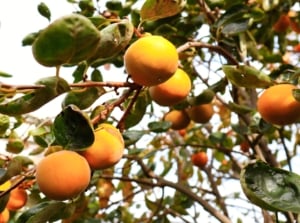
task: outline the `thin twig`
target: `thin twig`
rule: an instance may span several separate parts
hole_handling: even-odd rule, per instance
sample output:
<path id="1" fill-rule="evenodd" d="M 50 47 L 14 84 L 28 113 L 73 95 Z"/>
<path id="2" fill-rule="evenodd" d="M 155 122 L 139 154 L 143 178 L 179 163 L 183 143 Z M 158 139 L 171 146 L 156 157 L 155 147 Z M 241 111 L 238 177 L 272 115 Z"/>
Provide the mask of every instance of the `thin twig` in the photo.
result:
<path id="1" fill-rule="evenodd" d="M 220 46 L 208 44 L 206 43 L 195 41 L 190 41 L 192 42 L 187 42 L 184 44 L 178 47 L 177 50 L 178 53 L 182 52 L 192 47 L 202 48 L 206 48 L 210 50 L 218 53 L 222 55 L 227 59 L 229 63 L 234 65 L 238 65 L 239 63 L 229 52 Z"/>
<path id="2" fill-rule="evenodd" d="M 129 114 L 139 95 L 142 89 L 142 86 L 139 86 L 139 88 L 137 88 L 135 93 L 129 104 L 118 123 L 117 128 L 119 128 L 121 132 L 125 129 L 125 120 Z M 129 91 L 131 93 L 133 90 L 131 87 Z"/>

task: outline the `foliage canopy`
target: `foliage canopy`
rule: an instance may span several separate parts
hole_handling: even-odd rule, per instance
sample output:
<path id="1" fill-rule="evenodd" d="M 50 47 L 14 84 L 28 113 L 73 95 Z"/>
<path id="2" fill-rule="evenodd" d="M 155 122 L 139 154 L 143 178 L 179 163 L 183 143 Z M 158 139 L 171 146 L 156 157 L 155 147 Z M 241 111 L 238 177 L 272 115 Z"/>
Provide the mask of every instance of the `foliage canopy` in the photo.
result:
<path id="1" fill-rule="evenodd" d="M 12 180 L 12 186 L 0 194 L 0 211 L 4 210 L 11 190 L 17 187 L 25 187 L 29 196 L 27 205 L 18 211 L 11 211 L 10 222 L 28 223 L 61 221 L 65 223 L 110 222 L 199 222 L 209 215 L 212 222 L 260 222 L 296 222 L 300 211 L 299 196 L 299 176 L 293 172 L 300 136 L 298 119 L 293 124 L 284 126 L 274 125 L 263 120 L 257 110 L 256 101 L 262 91 L 270 86 L 282 83 L 299 84 L 300 24 L 300 4 L 295 0 L 235 0 L 146 0 L 142 2 L 135 0 L 108 0 L 104 2 L 88 0 L 67 1 L 74 6 L 74 11 L 64 17 L 53 19 L 50 8 L 43 2 L 36 6 L 41 16 L 49 20 L 49 26 L 33 31 L 23 38 L 23 47 L 31 47 L 35 60 L 47 69 L 56 69 L 54 76 L 35 81 L 33 85 L 21 85 L 15 86 L 3 83 L 0 87 L 0 134 L 7 151 L 0 154 L 0 184 Z M 122 132 L 126 147 L 122 160 L 113 167 L 93 172 L 91 181 L 85 192 L 75 199 L 68 201 L 54 201 L 42 195 L 35 181 L 35 166 L 40 158 L 50 153 L 63 149 L 82 151 L 94 142 L 93 130 L 102 122 L 110 122 Z M 192 84 L 192 90 L 184 100 L 170 107 L 157 105 L 149 95 L 148 88 L 134 83 L 124 68 L 123 56 L 128 46 L 142 36 L 150 34 L 162 36 L 175 45 L 179 56 L 179 67 L 188 74 Z M 164 114 L 172 110 L 184 110 L 192 106 L 210 103 L 214 106 L 213 118 L 205 123 L 190 122 L 186 129 L 172 130 L 170 121 L 163 121 Z M 61 112 L 50 118 L 32 116 L 32 112 L 51 102 L 62 95 Z M 208 155 L 208 163 L 200 168 L 192 164 L 191 155 L 201 150 Z M 69 69 L 73 76 L 66 77 L 60 72 L 62 67 Z M 299 90 L 295 89 L 292 95 L 300 102 Z M 0 72 L 1 79 L 10 78 L 10 74 Z M 106 81 L 107 74 L 115 76 L 115 81 Z M 28 130 L 24 135 L 18 131 L 24 127 Z"/>

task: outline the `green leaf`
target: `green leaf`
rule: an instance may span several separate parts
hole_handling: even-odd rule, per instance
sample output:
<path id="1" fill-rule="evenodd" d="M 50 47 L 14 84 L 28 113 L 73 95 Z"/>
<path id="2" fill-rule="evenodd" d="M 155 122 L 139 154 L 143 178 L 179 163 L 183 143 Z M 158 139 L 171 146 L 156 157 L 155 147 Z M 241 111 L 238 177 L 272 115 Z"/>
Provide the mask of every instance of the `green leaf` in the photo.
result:
<path id="1" fill-rule="evenodd" d="M 142 21 L 149 20 L 156 20 L 172 16 L 178 14 L 184 7 L 187 1 L 183 0 L 146 0 L 141 9 L 140 14 Z"/>
<path id="2" fill-rule="evenodd" d="M 146 91 L 143 91 L 145 92 L 140 93 L 133 106 L 125 120 L 125 128 L 127 129 L 136 125 L 141 121 L 144 116 L 146 112 L 147 107 L 150 102 L 149 96 L 148 95 Z M 127 107 L 131 100 L 132 100 L 132 96 L 128 98 L 128 102 L 127 100 L 126 103 L 125 107 Z"/>
<path id="3" fill-rule="evenodd" d="M 226 35 L 236 35 L 242 32 L 244 32 L 248 29 L 249 23 L 249 19 L 243 19 L 224 25 L 221 32 Z"/>
<path id="4" fill-rule="evenodd" d="M 84 16 L 77 14 L 70 14 L 72 15 L 67 15 L 60 18 L 51 23 L 48 27 L 41 31 L 37 38 L 34 42 L 32 46 L 32 50 L 34 57 L 37 61 L 39 63 L 45 66 L 54 67 L 59 66 L 65 64 L 75 64 L 88 59 L 95 53 L 98 43 L 100 39 L 100 34 L 98 30 L 90 20 Z"/>
<path id="5" fill-rule="evenodd" d="M 233 66 L 235 65 L 223 65 L 222 67 L 223 71 L 230 82 L 235 85 L 240 87 L 255 88 L 265 88 L 270 86 L 273 84 L 271 78 L 262 72 L 252 67 L 245 65 Z"/>
<path id="6" fill-rule="evenodd" d="M 6 103 L 0 104 L 0 113 L 5 114 L 11 116 L 15 116 L 25 114 L 36 110 L 42 106 L 55 98 L 61 94 L 70 90 L 69 85 L 64 79 L 54 76 L 46 77 L 41 79 L 36 82 L 36 85 L 44 86 L 34 90 L 20 97 Z"/>
<path id="7" fill-rule="evenodd" d="M 293 89 L 292 92 L 293 97 L 298 101 L 300 102 L 300 89 Z"/>
<path id="8" fill-rule="evenodd" d="M 232 111 L 238 114 L 245 114 L 255 111 L 254 109 L 245 105 L 241 105 L 233 102 L 229 102 L 228 105 L 231 111 Z"/>
<path id="9" fill-rule="evenodd" d="M 143 197 L 145 198 L 145 203 L 147 208 L 152 211 L 156 211 L 157 209 L 157 204 L 158 206 L 157 202 L 151 201 L 151 200 L 146 197 L 148 196 Z"/>
<path id="10" fill-rule="evenodd" d="M 88 64 L 84 61 L 84 62 L 79 63 L 76 68 L 72 74 L 72 75 L 74 78 L 74 83 L 76 83 L 84 79 L 85 75 L 86 72 L 88 68 Z"/>
<path id="11" fill-rule="evenodd" d="M 157 121 L 148 123 L 148 127 L 150 131 L 157 133 L 165 132 L 166 131 L 171 127 L 172 123 L 167 121 L 162 121 L 156 122 Z"/>
<path id="12" fill-rule="evenodd" d="M 62 202 L 50 201 L 52 202 L 46 202 L 40 203 L 32 207 L 21 214 L 18 218 L 16 222 L 17 223 L 36 223 L 53 222 L 63 218 L 69 217 L 75 210 L 75 205 Z"/>
<path id="13" fill-rule="evenodd" d="M 111 24 L 100 30 L 100 37 L 101 35 L 100 41 L 96 50 L 96 52 L 89 60 L 93 67 L 96 67 L 113 57 L 122 51 L 129 43 L 132 37 L 134 31 L 134 27 L 132 23 L 127 19 L 124 19 L 119 22 Z"/>
<path id="14" fill-rule="evenodd" d="M 8 129 L 10 125 L 10 120 L 9 116 L 2 114 L 0 114 L 0 135 L 1 135 L 5 134 Z"/>
<path id="15" fill-rule="evenodd" d="M 145 133 L 145 131 L 131 130 L 127 130 L 122 133 L 125 144 L 125 146 L 128 146 L 133 144 L 137 142 Z"/>
<path id="16" fill-rule="evenodd" d="M 62 112 L 58 115 L 56 117 L 53 124 L 53 132 L 57 143 L 63 146 L 68 149 L 75 150 L 82 150 L 86 148 L 91 145 L 94 141 L 94 135 L 93 128 L 87 116 L 82 112 L 81 112 L 79 108 L 74 105 L 69 105 L 61 111 Z"/>
<path id="17" fill-rule="evenodd" d="M 33 164 L 33 161 L 27 157 L 23 156 L 14 156 L 9 162 L 6 168 L 6 169 L 1 176 L 0 180 L 0 184 L 2 184 L 13 177 L 20 174 L 23 170 L 23 168 L 29 166 L 27 165 Z"/>
<path id="18" fill-rule="evenodd" d="M 45 126 L 40 126 L 30 131 L 29 134 L 30 135 L 33 137 L 35 143 L 43 148 L 45 148 L 52 144 L 54 140 L 54 137 L 49 128 Z"/>
<path id="19" fill-rule="evenodd" d="M 3 77 L 11 77 L 14 76 L 10 74 L 2 71 L 0 71 L 0 76 Z"/>
<path id="20" fill-rule="evenodd" d="M 67 107 L 67 106 L 72 104 L 77 106 L 80 109 L 86 109 L 90 107 L 98 98 L 106 92 L 103 87 L 87 87 L 85 88 L 77 88 L 67 93 L 62 103 L 62 108 Z"/>
<path id="21" fill-rule="evenodd" d="M 114 11 L 118 11 L 122 9 L 122 2 L 117 0 L 113 0 L 111 1 L 107 1 L 106 4 L 107 9 Z"/>
<path id="22" fill-rule="evenodd" d="M 282 169 L 269 166 L 261 161 L 256 161 L 258 162 L 248 164 L 241 172 L 240 180 L 242 188 L 244 192 L 250 201 L 254 204 L 264 209 L 272 211 L 282 211 L 287 212 L 300 213 L 300 176 L 292 172 L 287 171 Z"/>
<path id="23" fill-rule="evenodd" d="M 27 46 L 32 45 L 38 36 L 39 34 L 39 32 L 32 32 L 34 33 L 30 33 L 25 36 L 22 40 L 22 46 Z"/>
<path id="24" fill-rule="evenodd" d="M 41 15 L 46 18 L 50 21 L 51 17 L 51 13 L 47 5 L 43 2 L 41 2 L 38 6 L 38 11 L 40 14 Z"/>
<path id="25" fill-rule="evenodd" d="M 94 69 L 91 74 L 91 79 L 92 81 L 101 82 L 103 81 L 103 77 L 101 71 L 98 69 Z"/>

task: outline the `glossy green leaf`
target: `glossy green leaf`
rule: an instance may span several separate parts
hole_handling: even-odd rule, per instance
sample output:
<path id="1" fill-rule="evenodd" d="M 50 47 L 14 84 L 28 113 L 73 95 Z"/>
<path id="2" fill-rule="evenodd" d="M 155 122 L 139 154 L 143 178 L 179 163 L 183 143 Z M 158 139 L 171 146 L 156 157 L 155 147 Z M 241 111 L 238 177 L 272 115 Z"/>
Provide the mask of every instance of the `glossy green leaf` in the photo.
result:
<path id="1" fill-rule="evenodd" d="M 270 86 L 273 84 L 271 78 L 262 72 L 252 67 L 245 65 L 233 66 L 235 65 L 223 65 L 222 68 L 226 76 L 231 83 L 235 85 L 240 87 L 255 88 L 265 88 Z"/>
<path id="2" fill-rule="evenodd" d="M 256 161 L 258 162 L 248 164 L 242 171 L 240 178 L 241 185 L 244 192 L 250 201 L 254 204 L 264 209 L 272 211 L 282 211 L 287 212 L 300 213 L 300 197 L 299 193 L 300 189 L 300 176 L 292 172 L 287 171 L 282 169 L 269 166 L 261 161 Z"/>
<path id="3" fill-rule="evenodd" d="M 41 64 L 45 66 L 59 66 L 65 64 L 72 64 L 80 62 L 86 60 L 94 54 L 96 50 L 98 43 L 100 39 L 100 33 L 94 25 L 89 19 L 84 16 L 77 14 L 70 14 L 72 15 L 67 15 L 60 18 L 51 23 L 48 27 L 41 31 L 37 38 L 34 42 L 32 46 L 32 51 L 35 59 Z"/>
<path id="4" fill-rule="evenodd" d="M 41 79 L 36 82 L 36 86 L 37 85 L 45 86 L 31 91 L 20 97 L 6 103 L 0 104 L 0 113 L 5 114 L 11 116 L 15 116 L 25 114 L 36 110 L 45 104 L 49 102 L 61 94 L 70 90 L 69 85 L 64 79 L 54 76 L 46 77 Z"/>
<path id="5" fill-rule="evenodd" d="M 21 156 L 19 155 L 14 157 L 9 161 L 9 162 L 6 168 L 6 169 L 1 176 L 0 180 L 0 184 L 2 184 L 6 181 L 17 175 L 18 175 L 22 172 L 24 167 L 26 167 L 31 164 L 33 164 L 33 161 L 29 158 L 25 156 Z"/>
<path id="6" fill-rule="evenodd" d="M 99 66 L 99 64 L 103 63 L 109 59 L 113 57 L 123 50 L 129 43 L 132 37 L 134 31 L 134 27 L 132 23 L 127 19 L 124 19 L 119 22 L 115 23 L 113 23 L 100 30 L 100 34 L 101 38 L 97 50 L 96 48 L 96 52 L 89 60 L 91 64 L 95 67 Z"/>
<path id="7" fill-rule="evenodd" d="M 37 223 L 48 222 L 52 222 L 68 217 L 74 212 L 75 208 L 75 207 L 72 203 L 70 204 L 62 202 L 55 201 L 52 201 L 48 202 L 43 202 L 38 204 L 23 212 L 18 218 L 16 222 L 17 223 Z"/>
<path id="8" fill-rule="evenodd" d="M 141 139 L 141 138 L 145 133 L 145 131 L 131 130 L 126 130 L 128 131 L 124 131 L 122 134 L 125 144 L 125 146 L 128 146 L 134 144 Z"/>
<path id="9" fill-rule="evenodd" d="M 77 89 L 73 89 L 73 90 L 67 93 L 62 103 L 62 106 L 63 108 L 67 106 L 72 104 L 77 106 L 80 109 L 86 109 L 90 107 L 98 98 L 106 92 L 103 87 L 87 87 L 85 88 Z"/>
<path id="10" fill-rule="evenodd" d="M 103 81 L 103 77 L 101 71 L 98 69 L 94 69 L 91 74 L 91 79 L 92 81 L 101 82 Z"/>
<path id="11" fill-rule="evenodd" d="M 88 68 L 88 64 L 86 62 L 82 62 L 78 64 L 76 68 L 73 72 L 72 75 L 74 79 L 74 81 L 72 82 L 76 83 L 83 80 L 85 78 L 86 72 Z"/>
<path id="12" fill-rule="evenodd" d="M 136 125 L 141 121 L 144 116 L 146 112 L 147 107 L 150 102 L 149 96 L 148 96 L 147 92 L 142 92 L 138 97 L 128 115 L 125 120 L 125 128 L 127 129 Z M 127 102 L 126 103 L 126 107 L 130 101 L 131 101 L 132 97 L 129 97 Z"/>
<path id="13" fill-rule="evenodd" d="M 41 2 L 38 6 L 38 11 L 40 14 L 41 15 L 46 18 L 50 21 L 51 17 L 51 13 L 50 10 L 47 5 L 43 2 Z"/>
<path id="14" fill-rule="evenodd" d="M 29 135 L 33 137 L 34 142 L 38 145 L 43 148 L 45 148 L 52 144 L 54 140 L 54 137 L 50 130 L 50 128 L 45 126 L 40 126 L 35 129 L 31 130 L 29 133 Z"/>
<path id="15" fill-rule="evenodd" d="M 165 121 L 155 122 L 157 121 L 148 123 L 148 127 L 150 131 L 157 133 L 164 132 L 168 130 L 171 126 L 172 125 L 171 123 L 167 121 Z"/>
<path id="16" fill-rule="evenodd" d="M 60 114 L 56 116 L 53 125 L 53 132 L 57 143 L 68 149 L 73 150 L 82 150 L 86 148 L 91 145 L 94 141 L 94 135 L 93 128 L 90 121 L 87 117 L 79 108 L 74 105 L 70 105 L 62 110 Z"/>
<path id="17" fill-rule="evenodd" d="M 142 21 L 147 20 L 156 20 L 172 16 L 177 14 L 181 12 L 181 11 L 184 7 L 187 1 L 183 0 L 146 0 L 141 9 L 140 14 Z"/>

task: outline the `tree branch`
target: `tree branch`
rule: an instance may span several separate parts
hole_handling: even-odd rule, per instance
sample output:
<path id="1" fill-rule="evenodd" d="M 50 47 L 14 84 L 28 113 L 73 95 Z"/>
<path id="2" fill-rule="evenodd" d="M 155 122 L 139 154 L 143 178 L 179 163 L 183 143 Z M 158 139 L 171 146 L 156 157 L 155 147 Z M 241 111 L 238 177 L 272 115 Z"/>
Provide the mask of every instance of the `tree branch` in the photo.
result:
<path id="1" fill-rule="evenodd" d="M 177 50 L 178 53 L 182 52 L 192 47 L 202 48 L 206 48 L 214 52 L 216 52 L 220 54 L 226 58 L 230 64 L 237 65 L 240 63 L 226 50 L 220 46 L 213 45 L 201 42 L 193 41 L 190 42 L 187 42 L 184 44 L 178 47 Z"/>

